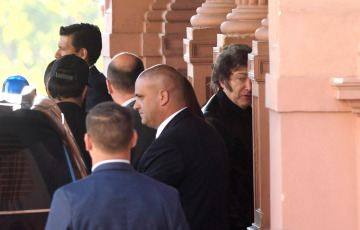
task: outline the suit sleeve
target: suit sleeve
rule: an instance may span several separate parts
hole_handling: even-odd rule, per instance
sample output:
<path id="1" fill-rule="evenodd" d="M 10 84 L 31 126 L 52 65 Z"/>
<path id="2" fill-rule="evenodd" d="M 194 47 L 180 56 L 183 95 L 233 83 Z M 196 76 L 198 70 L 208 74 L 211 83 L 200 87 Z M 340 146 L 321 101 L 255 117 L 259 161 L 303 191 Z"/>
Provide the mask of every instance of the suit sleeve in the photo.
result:
<path id="1" fill-rule="evenodd" d="M 69 201 L 63 189 L 59 188 L 54 194 L 46 226 L 45 230 L 65 230 L 71 229 L 70 225 L 71 221 L 71 213 Z"/>
<path id="2" fill-rule="evenodd" d="M 174 187 L 182 180 L 184 172 L 184 164 L 182 155 L 180 151 L 174 145 L 170 144 L 166 144 L 162 145 L 160 143 L 155 145 L 151 145 L 141 159 L 138 169 L 139 172 L 152 178 Z"/>

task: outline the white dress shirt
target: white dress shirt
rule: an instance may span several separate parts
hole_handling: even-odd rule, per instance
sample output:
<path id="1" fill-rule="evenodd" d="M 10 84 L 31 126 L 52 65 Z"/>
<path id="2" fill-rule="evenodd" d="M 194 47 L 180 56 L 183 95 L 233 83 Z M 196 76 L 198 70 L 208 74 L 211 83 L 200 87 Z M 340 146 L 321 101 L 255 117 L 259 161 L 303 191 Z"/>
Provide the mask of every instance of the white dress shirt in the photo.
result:
<path id="1" fill-rule="evenodd" d="M 128 99 L 128 100 L 121 104 L 121 106 L 125 107 L 132 102 L 136 100 L 136 97 L 135 97 Z"/>
<path id="2" fill-rule="evenodd" d="M 98 166 L 108 163 L 126 163 L 130 164 L 130 161 L 129 160 L 121 159 L 109 159 L 111 160 L 107 160 L 101 161 L 92 166 L 92 173 Z"/>

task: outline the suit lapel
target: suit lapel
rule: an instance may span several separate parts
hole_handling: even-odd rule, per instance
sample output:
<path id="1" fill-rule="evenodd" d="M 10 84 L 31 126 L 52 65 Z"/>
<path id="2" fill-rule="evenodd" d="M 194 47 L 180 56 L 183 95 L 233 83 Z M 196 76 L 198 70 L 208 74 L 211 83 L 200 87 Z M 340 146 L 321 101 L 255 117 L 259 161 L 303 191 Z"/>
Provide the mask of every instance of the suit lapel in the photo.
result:
<path id="1" fill-rule="evenodd" d="M 178 113 L 165 127 L 161 134 L 165 132 L 166 130 L 170 129 L 175 126 L 176 126 L 178 122 L 179 122 L 186 117 L 190 115 L 191 115 L 190 109 L 186 108 L 185 109 Z"/>

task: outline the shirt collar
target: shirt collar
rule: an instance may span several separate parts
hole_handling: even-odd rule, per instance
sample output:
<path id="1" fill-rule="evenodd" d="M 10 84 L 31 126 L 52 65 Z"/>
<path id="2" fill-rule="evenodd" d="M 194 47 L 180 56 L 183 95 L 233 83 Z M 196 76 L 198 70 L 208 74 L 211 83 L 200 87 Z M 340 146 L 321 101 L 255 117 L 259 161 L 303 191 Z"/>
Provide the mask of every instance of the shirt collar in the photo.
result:
<path id="1" fill-rule="evenodd" d="M 186 108 L 188 107 L 185 107 L 181 109 L 171 115 L 162 122 L 157 129 L 156 136 L 155 138 L 158 138 L 168 123 L 179 113 Z"/>
<path id="2" fill-rule="evenodd" d="M 124 106 L 122 107 L 125 107 L 131 103 L 132 102 L 136 100 L 136 97 L 134 97 L 129 99 L 120 105 Z"/>
<path id="3" fill-rule="evenodd" d="M 121 159 L 109 159 L 111 160 L 107 160 L 101 161 L 92 166 L 92 172 L 94 172 L 94 171 L 98 166 L 108 163 L 126 163 L 130 164 L 130 161 L 129 160 Z"/>

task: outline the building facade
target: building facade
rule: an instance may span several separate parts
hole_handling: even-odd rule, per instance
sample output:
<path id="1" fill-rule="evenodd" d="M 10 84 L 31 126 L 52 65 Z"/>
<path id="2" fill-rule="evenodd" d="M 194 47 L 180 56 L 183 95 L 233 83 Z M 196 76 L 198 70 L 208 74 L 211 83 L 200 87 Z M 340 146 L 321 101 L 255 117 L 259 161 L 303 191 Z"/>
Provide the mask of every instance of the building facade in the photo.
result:
<path id="1" fill-rule="evenodd" d="M 249 56 L 249 74 L 253 83 L 253 103 L 255 186 L 255 220 L 250 229 L 294 230 L 337 229 L 360 230 L 360 77 L 360 0 L 331 0 L 236 0 L 105 0 L 104 10 L 105 24 L 103 35 L 103 53 L 105 71 L 112 57 L 119 52 L 126 51 L 135 53 L 143 59 L 147 67 L 161 63 L 169 64 L 180 70 L 193 85 L 200 103 L 204 103 L 212 94 L 208 84 L 211 73 L 211 64 L 223 47 L 233 43 L 245 43 L 253 46 L 253 52 Z"/>

